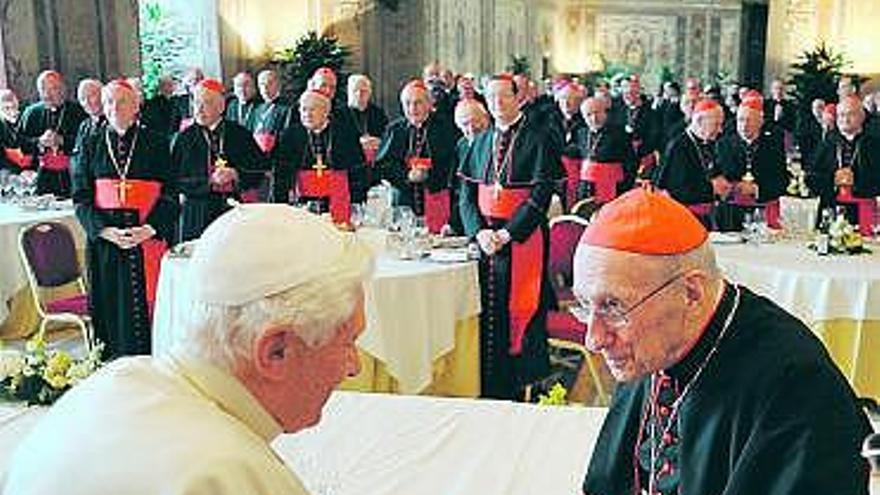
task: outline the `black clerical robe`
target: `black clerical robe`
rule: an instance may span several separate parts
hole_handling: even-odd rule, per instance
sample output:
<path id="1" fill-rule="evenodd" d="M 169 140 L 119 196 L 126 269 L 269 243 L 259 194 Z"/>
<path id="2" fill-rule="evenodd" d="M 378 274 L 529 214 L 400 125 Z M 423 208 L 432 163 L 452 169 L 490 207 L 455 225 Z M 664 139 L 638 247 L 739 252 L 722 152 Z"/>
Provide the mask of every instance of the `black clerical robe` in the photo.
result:
<path id="1" fill-rule="evenodd" d="M 384 110 L 371 102 L 364 110 L 346 106 L 339 110 L 333 119 L 343 119 L 348 124 L 349 130 L 359 139 L 363 137 L 371 137 L 379 139 L 383 136 L 388 124 L 388 119 Z M 374 185 L 378 180 L 378 174 L 374 174 L 373 166 L 378 152 L 378 148 L 363 148 L 365 177 L 367 187 Z"/>
<path id="2" fill-rule="evenodd" d="M 720 205 L 717 217 L 719 230 L 729 230 L 738 231 L 742 229 L 743 214 L 754 209 L 756 203 L 764 205 L 767 223 L 778 229 L 779 212 L 778 197 L 785 195 L 790 179 L 786 165 L 782 130 L 774 126 L 765 126 L 751 144 L 746 141 L 738 134 L 723 137 L 717 141 L 716 149 L 717 161 L 723 176 L 730 182 L 737 183 L 751 178 L 758 187 L 758 194 L 756 198 L 748 198 L 740 195 L 735 191 Z"/>
<path id="3" fill-rule="evenodd" d="M 685 130 L 668 145 L 654 179 L 657 188 L 667 191 L 673 198 L 687 206 L 708 228 L 713 225 L 713 208 L 715 197 L 711 179 L 722 174 L 717 162 L 714 143 L 701 141 L 688 130 Z"/>
<path id="4" fill-rule="evenodd" d="M 583 488 L 588 495 L 631 494 L 654 487 L 658 493 L 679 493 L 683 495 L 728 494 L 787 494 L 804 493 L 867 494 L 868 466 L 859 454 L 861 443 L 871 428 L 850 387 L 814 334 L 805 325 L 766 299 L 744 288 L 727 285 L 718 308 L 700 340 L 684 359 L 664 372 L 618 385 L 590 461 Z M 669 396 L 663 398 L 661 382 L 671 385 Z M 686 386 L 689 390 L 676 407 L 675 402 Z M 654 460 L 653 481 L 649 473 L 652 456 Z"/>
<path id="5" fill-rule="evenodd" d="M 456 166 L 456 142 L 460 135 L 457 129 L 446 120 L 433 112 L 420 128 L 413 126 L 404 118 L 400 118 L 389 125 L 383 137 L 376 159 L 376 164 L 381 177 L 387 180 L 400 191 L 399 204 L 412 207 L 417 216 L 427 216 L 438 212 L 426 210 L 426 201 L 430 203 L 436 199 L 438 205 L 443 202 L 442 195 L 448 195 L 452 176 Z M 410 182 L 408 175 L 411 168 L 427 168 L 427 179 L 423 182 Z M 447 196 L 445 210 L 439 216 L 445 216 L 447 221 L 450 214 L 451 202 Z"/>
<path id="6" fill-rule="evenodd" d="M 174 137 L 171 147 L 171 162 L 176 175 L 174 180 L 175 192 L 182 196 L 182 206 L 179 239 L 184 241 L 199 237 L 204 228 L 229 208 L 228 199 L 240 200 L 240 192 L 256 186 L 263 179 L 269 163 L 247 129 L 233 122 L 222 120 L 213 131 L 195 123 Z M 210 183 L 209 179 L 215 168 L 222 166 L 232 167 L 238 172 L 238 181 L 230 187 L 220 187 Z"/>
<path id="7" fill-rule="evenodd" d="M 635 106 L 624 105 L 622 110 L 624 119 L 624 129 L 629 137 L 629 141 L 638 164 L 637 174 L 639 178 L 648 179 L 653 175 L 653 169 L 658 165 L 655 152 L 659 151 L 662 135 L 656 113 L 644 99 L 642 104 Z"/>
<path id="8" fill-rule="evenodd" d="M 491 257 L 482 252 L 480 260 L 481 314 L 480 362 L 481 370 L 481 396 L 508 399 L 517 398 L 524 386 L 544 375 L 548 369 L 546 312 L 552 296 L 547 276 L 548 231 L 546 214 L 556 181 L 562 179 L 559 152 L 547 143 L 548 129 L 524 117 L 507 132 L 491 129 L 476 136 L 459 167 L 460 190 L 459 207 L 465 234 L 473 238 L 482 229 L 507 229 L 512 240 Z"/>
<path id="9" fill-rule="evenodd" d="M 815 159 L 815 155 L 826 133 L 822 125 L 813 115 L 799 119 L 796 137 L 801 156 L 801 162 L 803 167 L 808 168 Z"/>
<path id="10" fill-rule="evenodd" d="M 74 152 L 75 153 L 82 148 L 84 141 L 89 139 L 93 135 L 103 132 L 103 128 L 106 123 L 106 118 L 102 115 L 97 118 L 88 117 L 81 122 L 78 130 Z"/>
<path id="11" fill-rule="evenodd" d="M 563 136 L 563 155 L 575 158 L 582 158 L 581 150 L 577 142 L 577 137 L 580 130 L 588 126 L 579 112 L 567 120 L 563 115 L 561 121 Z"/>
<path id="12" fill-rule="evenodd" d="M 242 103 L 237 97 L 231 97 L 227 103 L 225 114 L 226 119 L 237 123 L 252 132 L 256 131 L 257 123 L 257 114 L 256 110 L 262 101 L 257 97 Z"/>
<path id="13" fill-rule="evenodd" d="M 794 102 L 788 99 L 776 100 L 771 98 L 764 101 L 764 121 L 765 125 L 774 125 L 780 127 L 783 131 L 794 132 L 797 122 L 796 108 Z M 776 114 L 777 108 L 780 108 L 778 119 Z"/>
<path id="14" fill-rule="evenodd" d="M 19 138 L 18 126 L 18 122 L 9 122 L 4 119 L 0 118 L 0 170 L 8 170 L 13 173 L 18 173 L 33 166 L 33 158 L 25 153 L 21 148 L 21 142 Z"/>
<path id="15" fill-rule="evenodd" d="M 836 131 L 829 134 L 817 150 L 815 160 L 807 174 L 807 183 L 812 192 L 820 196 L 822 206 L 842 206 L 846 209 L 848 220 L 854 225 L 861 225 L 862 235 L 869 235 L 873 222 L 874 198 L 880 195 L 880 136 L 865 132 L 858 133 L 852 140 L 846 139 L 840 132 Z M 841 167 L 851 167 L 853 174 L 853 185 L 846 194 L 843 188 L 834 186 L 834 173 Z"/>
<path id="16" fill-rule="evenodd" d="M 566 170 L 571 181 L 571 174 L 576 172 L 577 191 L 576 195 L 578 200 L 589 197 L 597 197 L 600 202 L 606 202 L 632 187 L 637 173 L 637 166 L 635 156 L 626 134 L 622 128 L 607 124 L 595 131 L 586 126 L 577 130 L 575 137 L 575 144 L 583 161 L 579 165 L 577 170 Z M 597 195 L 597 183 L 603 183 L 598 189 L 603 188 L 606 181 L 610 190 Z"/>
<path id="17" fill-rule="evenodd" d="M 142 110 L 141 121 L 145 127 L 169 137 L 169 139 L 178 132 L 182 120 L 185 116 L 180 113 L 180 109 L 173 98 L 162 95 L 157 95 L 146 101 Z M 189 102 L 188 98 L 184 101 Z"/>
<path id="18" fill-rule="evenodd" d="M 327 208 L 338 222 L 346 222 L 350 219 L 337 208 L 344 208 L 339 202 L 350 204 L 364 202 L 366 190 L 363 164 L 364 160 L 360 145 L 357 139 L 342 122 L 330 121 L 326 127 L 319 132 L 310 131 L 298 123 L 290 126 L 282 134 L 278 145 L 273 152 L 274 178 L 272 190 L 274 202 L 287 203 L 291 201 L 319 200 L 327 204 Z M 335 182 L 337 175 L 342 182 Z"/>
<path id="19" fill-rule="evenodd" d="M 96 337 L 105 344 L 105 357 L 151 353 L 151 315 L 162 254 L 174 241 L 178 204 L 171 191 L 170 180 L 172 174 L 168 140 L 164 135 L 136 125 L 121 136 L 104 125 L 99 131 L 83 135 L 72 165 L 73 195 L 77 216 L 87 236 L 90 309 Z M 136 247 L 124 250 L 99 235 L 105 227 L 130 228 L 149 224 L 156 232 L 155 236 Z"/>
<path id="20" fill-rule="evenodd" d="M 34 157 L 35 166 L 39 166 L 37 180 L 37 194 L 51 193 L 59 197 L 69 197 L 71 192 L 70 177 L 70 157 L 75 145 L 80 123 L 86 118 L 86 114 L 78 104 L 66 100 L 60 107 L 53 109 L 48 107 L 42 102 L 35 103 L 25 108 L 20 121 L 19 138 L 24 152 Z M 39 137 L 50 128 L 62 136 L 62 143 L 58 150 L 48 150 L 39 145 Z"/>

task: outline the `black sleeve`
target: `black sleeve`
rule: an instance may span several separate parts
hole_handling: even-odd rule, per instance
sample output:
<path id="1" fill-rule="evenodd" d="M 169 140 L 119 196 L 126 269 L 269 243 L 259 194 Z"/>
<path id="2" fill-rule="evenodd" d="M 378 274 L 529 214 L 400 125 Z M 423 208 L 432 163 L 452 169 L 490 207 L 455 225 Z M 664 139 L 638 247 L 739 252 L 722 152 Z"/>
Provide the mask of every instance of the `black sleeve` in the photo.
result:
<path id="1" fill-rule="evenodd" d="M 152 171 L 156 180 L 162 183 L 160 195 L 155 205 L 146 218 L 145 223 L 150 225 L 157 231 L 157 237 L 170 244 L 174 243 L 177 237 L 176 232 L 176 226 L 179 210 L 179 206 L 172 182 L 172 172 L 168 139 L 161 132 L 150 133 L 151 143 L 149 155 L 154 167 Z"/>
<path id="2" fill-rule="evenodd" d="M 104 213 L 94 206 L 95 191 L 94 186 L 95 177 L 93 169 L 94 165 L 94 139 L 90 142 L 82 142 L 80 151 L 71 158 L 72 199 L 75 205 L 75 213 L 88 238 L 93 241 L 98 239 L 103 228 L 107 227 L 107 220 Z"/>
<path id="3" fill-rule="evenodd" d="M 831 204 L 834 194 L 834 167 L 835 169 L 834 142 L 830 139 L 826 139 L 819 146 L 816 152 L 815 158 L 811 164 L 805 170 L 807 186 L 812 192 L 822 198 L 824 204 Z"/>
<path id="4" fill-rule="evenodd" d="M 25 109 L 19 122 L 19 136 L 21 147 L 24 153 L 34 155 L 38 154 L 39 150 L 38 142 L 40 134 L 39 128 L 40 122 L 38 122 L 40 116 L 36 106 L 30 106 Z"/>
<path id="5" fill-rule="evenodd" d="M 235 167 L 239 174 L 239 190 L 245 190 L 257 187 L 263 179 L 267 170 L 269 170 L 269 161 L 257 144 L 251 133 L 244 128 L 228 121 L 225 125 L 233 127 L 230 134 L 236 144 L 234 149 L 236 154 L 230 157 L 231 164 Z"/>
<path id="6" fill-rule="evenodd" d="M 382 178 L 386 180 L 399 190 L 403 190 L 406 186 L 407 182 L 407 170 L 404 161 L 405 134 L 403 129 L 397 125 L 393 124 L 387 128 L 376 156 L 376 165 Z"/>
<path id="7" fill-rule="evenodd" d="M 189 163 L 193 155 L 197 150 L 192 149 L 197 146 L 191 137 L 193 132 L 182 131 L 174 136 L 171 146 L 171 158 L 173 181 L 173 190 L 175 194 L 183 194 L 190 198 L 207 197 L 210 193 L 210 188 L 202 163 L 194 164 Z"/>
<path id="8" fill-rule="evenodd" d="M 279 140 L 272 153 L 274 170 L 273 174 L 272 189 L 272 201 L 276 203 L 283 203 L 285 204 L 289 202 L 289 193 L 293 188 L 295 184 L 295 171 L 301 159 L 301 152 L 298 146 L 296 134 L 297 126 L 290 126 L 281 133 Z"/>
<path id="9" fill-rule="evenodd" d="M 533 184 L 529 199 L 517 209 L 505 227 L 514 241 L 521 242 L 525 241 L 537 227 L 547 222 L 547 211 L 554 191 L 555 179 L 560 177 L 561 165 L 561 148 L 547 145 L 542 133 L 538 132 L 533 141 L 534 151 L 534 161 Z"/>

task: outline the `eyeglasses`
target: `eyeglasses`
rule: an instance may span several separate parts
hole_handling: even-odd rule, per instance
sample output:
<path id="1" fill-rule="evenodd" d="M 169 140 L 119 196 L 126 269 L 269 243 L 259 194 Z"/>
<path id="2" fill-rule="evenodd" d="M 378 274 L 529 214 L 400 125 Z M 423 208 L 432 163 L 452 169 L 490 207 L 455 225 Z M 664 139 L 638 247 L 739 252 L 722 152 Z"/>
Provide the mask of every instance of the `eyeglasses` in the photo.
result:
<path id="1" fill-rule="evenodd" d="M 618 329 L 627 326 L 630 322 L 630 315 L 651 299 L 658 295 L 666 288 L 683 276 L 685 272 L 680 272 L 667 280 L 644 296 L 626 310 L 620 300 L 611 298 L 602 302 L 597 306 L 591 301 L 577 298 L 578 304 L 568 308 L 569 312 L 580 322 L 584 324 L 589 324 L 594 316 L 603 320 L 606 325 Z"/>

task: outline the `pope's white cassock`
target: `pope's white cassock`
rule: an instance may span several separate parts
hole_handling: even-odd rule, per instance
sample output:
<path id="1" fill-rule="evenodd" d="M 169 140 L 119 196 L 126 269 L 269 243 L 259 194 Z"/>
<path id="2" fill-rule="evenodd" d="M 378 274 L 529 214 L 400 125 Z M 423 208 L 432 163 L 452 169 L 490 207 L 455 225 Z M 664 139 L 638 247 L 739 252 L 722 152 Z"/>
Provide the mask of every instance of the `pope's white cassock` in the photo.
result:
<path id="1" fill-rule="evenodd" d="M 282 432 L 281 428 L 238 380 L 216 368 L 175 357 L 159 358 L 138 357 L 117 360 L 98 372 L 96 376 L 74 388 L 50 410 L 18 448 L 6 472 L 8 477 L 0 483 L 3 495 L 95 495 L 99 494 L 140 495 L 307 494 L 302 484 L 271 449 L 270 442 Z"/>

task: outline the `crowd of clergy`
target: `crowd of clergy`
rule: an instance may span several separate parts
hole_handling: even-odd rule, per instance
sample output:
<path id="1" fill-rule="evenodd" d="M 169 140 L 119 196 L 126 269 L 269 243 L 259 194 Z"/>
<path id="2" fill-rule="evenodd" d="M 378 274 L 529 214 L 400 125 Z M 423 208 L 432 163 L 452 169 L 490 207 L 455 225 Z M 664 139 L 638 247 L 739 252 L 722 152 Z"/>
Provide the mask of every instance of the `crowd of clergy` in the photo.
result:
<path id="1" fill-rule="evenodd" d="M 556 196 L 568 211 L 585 202 L 604 207 L 581 241 L 576 262 L 574 315 L 588 326 L 587 347 L 602 355 L 620 386 L 583 486 L 587 493 L 792 493 L 810 489 L 835 493 L 860 493 L 866 471 L 854 447 L 869 431 L 851 390 L 807 328 L 770 302 L 720 277 L 707 238 L 707 230 L 739 230 L 746 213 L 760 207 L 771 225 L 779 223 L 779 199 L 789 189 L 791 157 L 801 162 L 807 184 L 824 206 L 843 206 L 857 223 L 880 192 L 878 95 L 857 96 L 854 77 L 841 77 L 837 101 L 812 100 L 809 113 L 785 95 L 785 83 L 775 79 L 766 95 L 747 86 L 703 87 L 697 79 L 665 83 L 654 97 L 645 94 L 637 74 L 588 87 L 566 77 L 540 86 L 523 74 L 457 75 L 433 62 L 399 89 L 401 117 L 393 121 L 372 99 L 372 81 L 364 74 L 349 75 L 342 91 L 336 70 L 317 68 L 301 95 L 285 95 L 277 72 L 238 73 L 228 86 L 194 68 L 185 74 L 179 95 L 171 78 L 162 78 L 155 96 L 145 100 L 136 79 L 82 80 L 77 87 L 78 104 L 66 99 L 64 77 L 54 70 L 41 73 L 36 81 L 39 99 L 18 115 L 19 103 L 11 90 L 0 91 L 0 163 L 5 170 L 35 177 L 38 192 L 72 198 L 87 238 L 91 309 L 97 338 L 106 344 L 107 358 L 150 353 L 151 318 L 161 257 L 172 245 L 200 238 L 214 221 L 243 203 L 305 204 L 343 226 L 349 223 L 353 204 L 365 202 L 369 189 L 383 181 L 395 189 L 398 204 L 411 207 L 433 233 L 468 236 L 479 249 L 481 395 L 514 401 L 548 372 L 546 316 L 556 302 L 547 275 L 549 239 L 547 212 Z M 628 296 L 610 297 L 622 287 L 656 287 L 624 310 Z M 696 402 L 682 402 L 699 379 L 726 393 L 712 394 L 704 385 Z M 675 286 L 681 304 L 644 304 Z M 259 245 L 274 234 L 253 230 L 248 235 Z M 797 348 L 797 362 L 779 361 Z M 283 221 L 289 213 L 266 210 Z M 259 208 L 250 221 L 260 226 Z M 644 322 L 631 323 L 638 309 Z"/>

